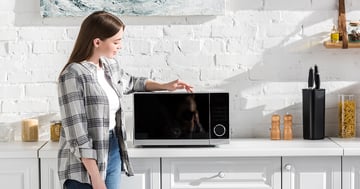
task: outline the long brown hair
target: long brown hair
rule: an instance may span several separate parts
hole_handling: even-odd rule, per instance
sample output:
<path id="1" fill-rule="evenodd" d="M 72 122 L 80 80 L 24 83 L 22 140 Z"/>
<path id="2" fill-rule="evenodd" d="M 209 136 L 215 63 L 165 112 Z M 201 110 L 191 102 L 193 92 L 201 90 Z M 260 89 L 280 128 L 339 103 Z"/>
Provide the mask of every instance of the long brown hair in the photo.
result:
<path id="1" fill-rule="evenodd" d="M 93 42 L 94 39 L 99 38 L 100 40 L 104 40 L 113 36 L 117 33 L 122 29 L 124 30 L 125 26 L 121 20 L 113 14 L 103 11 L 96 11 L 91 14 L 82 22 L 79 33 L 77 38 L 72 52 L 68 61 L 60 73 L 71 63 L 80 63 L 85 60 L 91 57 L 93 52 L 94 47 Z"/>

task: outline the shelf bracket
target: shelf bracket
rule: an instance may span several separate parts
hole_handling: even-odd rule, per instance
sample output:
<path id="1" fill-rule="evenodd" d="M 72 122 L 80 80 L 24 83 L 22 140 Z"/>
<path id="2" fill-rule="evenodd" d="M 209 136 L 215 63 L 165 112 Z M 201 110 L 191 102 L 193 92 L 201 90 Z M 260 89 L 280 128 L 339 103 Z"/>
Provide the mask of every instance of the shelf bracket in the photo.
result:
<path id="1" fill-rule="evenodd" d="M 338 28 L 339 32 L 342 37 L 342 47 L 343 49 L 347 49 L 348 47 L 348 38 L 346 26 L 346 15 L 345 4 L 345 0 L 339 0 L 339 7 L 338 24 Z"/>

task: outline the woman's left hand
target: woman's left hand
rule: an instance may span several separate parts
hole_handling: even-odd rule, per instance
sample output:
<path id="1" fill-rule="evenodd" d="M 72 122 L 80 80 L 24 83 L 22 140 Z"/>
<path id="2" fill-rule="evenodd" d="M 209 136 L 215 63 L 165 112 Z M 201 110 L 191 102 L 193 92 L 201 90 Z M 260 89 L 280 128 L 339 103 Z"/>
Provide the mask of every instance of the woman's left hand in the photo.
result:
<path id="1" fill-rule="evenodd" d="M 169 91 L 173 91 L 179 89 L 184 89 L 188 92 L 193 92 L 193 86 L 190 85 L 178 79 L 173 81 L 172 81 L 168 83 L 166 83 L 164 84 L 166 89 Z"/>

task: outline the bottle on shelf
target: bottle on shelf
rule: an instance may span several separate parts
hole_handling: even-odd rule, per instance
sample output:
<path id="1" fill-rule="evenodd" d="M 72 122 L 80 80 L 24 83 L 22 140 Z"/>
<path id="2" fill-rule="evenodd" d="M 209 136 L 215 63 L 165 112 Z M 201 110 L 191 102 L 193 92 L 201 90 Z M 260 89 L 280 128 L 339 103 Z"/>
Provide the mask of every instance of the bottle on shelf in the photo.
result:
<path id="1" fill-rule="evenodd" d="M 339 31 L 337 30 L 335 25 L 334 25 L 331 31 L 330 38 L 332 43 L 336 43 L 339 42 L 339 38 L 340 34 L 339 36 Z"/>

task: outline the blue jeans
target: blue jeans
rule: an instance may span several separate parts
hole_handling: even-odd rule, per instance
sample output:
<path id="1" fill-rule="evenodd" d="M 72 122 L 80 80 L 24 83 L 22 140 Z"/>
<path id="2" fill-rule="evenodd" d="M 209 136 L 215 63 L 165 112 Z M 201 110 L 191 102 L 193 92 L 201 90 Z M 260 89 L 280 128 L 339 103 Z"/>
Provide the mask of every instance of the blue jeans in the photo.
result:
<path id="1" fill-rule="evenodd" d="M 121 159 L 119 150 L 120 150 L 118 142 L 118 138 L 117 138 L 115 133 L 112 129 L 110 132 L 109 145 L 109 153 L 107 169 L 105 182 L 107 189 L 120 189 L 121 169 L 122 164 L 121 163 Z"/>
<path id="2" fill-rule="evenodd" d="M 110 131 L 109 146 L 109 152 L 108 163 L 105 182 L 107 189 L 120 189 L 121 168 L 121 161 L 119 149 L 118 140 L 116 136 L 114 131 Z M 85 183 L 81 183 L 77 181 L 68 179 L 64 184 L 64 187 L 65 185 L 67 189 L 92 189 L 91 185 Z"/>

